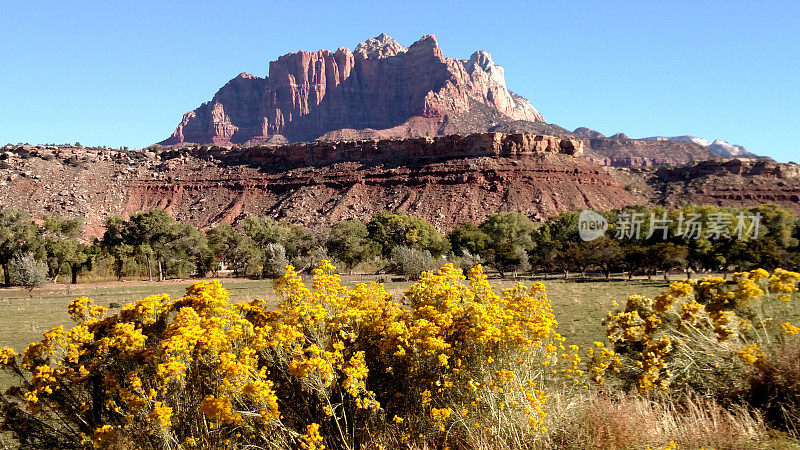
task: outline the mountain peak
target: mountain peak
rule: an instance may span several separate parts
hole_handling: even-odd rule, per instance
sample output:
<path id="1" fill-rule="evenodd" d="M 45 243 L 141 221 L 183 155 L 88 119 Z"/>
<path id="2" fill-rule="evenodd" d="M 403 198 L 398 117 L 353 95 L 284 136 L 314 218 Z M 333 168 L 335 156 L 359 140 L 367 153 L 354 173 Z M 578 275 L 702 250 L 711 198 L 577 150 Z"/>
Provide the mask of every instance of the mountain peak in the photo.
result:
<path id="1" fill-rule="evenodd" d="M 382 33 L 378 36 L 367 40 L 357 45 L 354 50 L 354 54 L 360 55 L 365 58 L 372 58 L 379 59 L 396 55 L 400 53 L 405 53 L 407 49 L 385 33 Z"/>
<path id="2" fill-rule="evenodd" d="M 427 50 L 433 50 L 439 48 L 437 39 L 436 39 L 435 35 L 424 35 L 417 41 L 412 44 L 409 48 L 409 52 L 423 52 Z"/>
<path id="3" fill-rule="evenodd" d="M 477 51 L 467 60 L 445 57 L 434 35 L 426 35 L 406 49 L 387 34 L 383 33 L 357 45 L 352 53 L 343 47 L 333 53 L 326 50 L 289 53 L 270 62 L 268 76 L 264 78 L 241 75 L 218 90 L 213 99 L 187 114 L 164 145 L 187 142 L 223 144 L 233 143 L 262 142 L 280 134 L 291 142 L 316 140 L 331 133 L 343 132 L 347 135 L 389 137 L 432 136 L 445 134 L 483 132 L 500 123 L 517 121 L 546 122 L 527 100 L 512 93 L 506 86 L 502 67 L 494 63 L 489 52 Z"/>
<path id="4" fill-rule="evenodd" d="M 606 136 L 599 132 L 595 130 L 585 127 L 578 127 L 572 132 L 577 136 L 583 138 L 588 138 L 592 139 L 599 138 L 605 138 Z"/>
<path id="5" fill-rule="evenodd" d="M 465 68 L 469 74 L 473 74 L 476 70 L 480 70 L 486 73 L 493 82 L 504 87 L 506 86 L 505 83 L 504 71 L 502 66 L 496 65 L 493 61 L 490 53 L 480 50 L 473 53 L 470 58 L 465 64 Z"/>
<path id="6" fill-rule="evenodd" d="M 491 54 L 486 51 L 482 50 L 478 50 L 471 55 L 469 62 L 476 64 L 483 68 L 486 68 L 494 66 L 493 60 L 492 59 Z"/>

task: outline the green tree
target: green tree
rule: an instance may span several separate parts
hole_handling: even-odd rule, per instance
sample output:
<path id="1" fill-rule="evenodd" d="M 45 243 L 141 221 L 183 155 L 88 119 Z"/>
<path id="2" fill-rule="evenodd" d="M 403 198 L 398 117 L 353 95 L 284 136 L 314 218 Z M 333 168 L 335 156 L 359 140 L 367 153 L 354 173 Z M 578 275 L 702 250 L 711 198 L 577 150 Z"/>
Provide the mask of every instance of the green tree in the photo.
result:
<path id="1" fill-rule="evenodd" d="M 48 276 L 52 282 L 56 282 L 63 267 L 68 264 L 71 269 L 73 261 L 78 265 L 86 260 L 85 244 L 83 247 L 77 240 L 83 225 L 83 218 L 69 219 L 46 215 L 41 231 L 44 250 L 46 254 L 46 263 L 48 267 Z"/>
<path id="2" fill-rule="evenodd" d="M 96 247 L 87 245 L 72 241 L 74 246 L 65 260 L 65 263 L 69 266 L 71 278 L 70 279 L 71 284 L 77 284 L 77 278 L 79 274 L 85 271 L 91 270 L 96 256 Z"/>
<path id="3" fill-rule="evenodd" d="M 485 250 L 491 246 L 492 239 L 476 225 L 470 222 L 466 222 L 461 224 L 453 230 L 447 234 L 447 238 L 450 243 L 452 252 L 457 255 L 461 255 L 465 250 L 473 255 L 481 255 Z"/>
<path id="4" fill-rule="evenodd" d="M 236 275 L 243 273 L 240 269 L 246 265 L 246 260 L 242 260 L 243 253 L 240 251 L 245 238 L 235 229 L 230 224 L 222 223 L 206 231 L 206 237 L 211 255 L 212 255 L 211 270 L 216 274 L 220 263 L 223 262 L 234 271 Z"/>
<path id="5" fill-rule="evenodd" d="M 583 251 L 586 253 L 591 265 L 597 266 L 604 272 L 606 279 L 610 278 L 611 271 L 620 266 L 622 261 L 623 254 L 623 250 L 618 240 L 607 237 L 603 237 L 592 241 L 582 243 Z"/>
<path id="6" fill-rule="evenodd" d="M 152 266 L 154 261 L 158 269 L 158 281 L 164 281 L 169 274 L 180 276 L 193 270 L 202 275 L 210 269 L 211 254 L 205 235 L 189 224 L 181 224 L 163 210 L 154 209 L 149 211 L 132 214 L 125 227 L 123 234 L 126 243 L 135 249 L 137 253 L 145 259 L 148 269 L 148 276 L 152 281 Z"/>
<path id="7" fill-rule="evenodd" d="M 498 271 L 501 278 L 505 278 L 507 272 L 514 270 L 519 270 L 523 268 L 523 264 L 527 262 L 528 256 L 524 249 L 520 246 L 505 242 L 501 242 L 484 252 L 484 256 L 488 265 Z"/>
<path id="8" fill-rule="evenodd" d="M 258 277 L 270 277 L 272 273 L 270 269 L 272 265 L 271 261 L 267 261 L 267 249 L 273 244 L 278 244 L 284 242 L 286 237 L 290 232 L 289 227 L 278 222 L 269 217 L 263 216 L 248 216 L 241 223 L 240 228 L 248 242 L 243 246 L 249 250 L 251 261 L 257 262 L 259 269 Z M 284 258 L 285 256 L 285 246 L 284 248 Z"/>
<path id="9" fill-rule="evenodd" d="M 525 250 L 530 250 L 534 246 L 532 237 L 535 227 L 533 223 L 528 217 L 523 214 L 515 212 L 502 212 L 490 216 L 479 227 L 491 240 L 495 244 L 504 243 L 520 247 Z"/>
<path id="10" fill-rule="evenodd" d="M 631 279 L 636 271 L 643 270 L 649 266 L 650 256 L 646 247 L 638 245 L 625 246 L 622 258 L 623 267 L 625 268 L 628 273 L 628 278 Z"/>
<path id="11" fill-rule="evenodd" d="M 190 224 L 176 222 L 173 226 L 173 239 L 166 244 L 165 262 L 168 274 L 180 277 L 184 277 L 189 271 L 194 271 L 200 278 L 210 272 L 213 258 L 206 235 Z"/>
<path id="12" fill-rule="evenodd" d="M 123 280 L 125 263 L 134 253 L 134 247 L 127 242 L 126 235 L 127 221 L 121 216 L 115 215 L 108 218 L 105 223 L 106 230 L 100 242 L 100 246 L 103 252 L 113 258 L 113 270 L 118 280 Z"/>
<path id="13" fill-rule="evenodd" d="M 676 269 L 682 269 L 687 265 L 688 247 L 683 245 L 676 245 L 670 242 L 660 242 L 650 247 L 649 252 L 648 265 L 654 269 L 658 269 L 664 271 L 664 279 L 668 280 L 670 271 Z"/>
<path id="14" fill-rule="evenodd" d="M 345 220 L 332 224 L 326 245 L 329 254 L 337 260 L 345 264 L 345 268 L 351 273 L 354 266 L 377 253 L 376 244 L 370 240 L 366 225 L 360 221 L 354 220 Z"/>
<path id="15" fill-rule="evenodd" d="M 134 248 L 136 252 L 146 260 L 148 271 L 148 279 L 152 281 L 152 265 L 154 258 L 157 265 L 158 273 L 158 281 L 164 281 L 166 277 L 166 260 L 171 249 L 170 244 L 179 237 L 176 220 L 163 210 L 154 209 L 149 211 L 132 214 L 126 224 L 124 234 L 125 241 Z"/>
<path id="16" fill-rule="evenodd" d="M 367 227 L 370 239 L 378 244 L 384 257 L 390 257 L 393 248 L 405 246 L 412 248 L 429 251 L 434 258 L 440 256 L 450 251 L 450 245 L 447 239 L 430 224 L 421 218 L 400 213 L 390 212 L 383 212 L 373 216 Z"/>
<path id="17" fill-rule="evenodd" d="M 251 239 L 257 247 L 263 249 L 269 244 L 281 242 L 288 232 L 287 227 L 269 217 L 263 216 L 248 216 L 241 222 L 241 229 L 244 235 Z"/>

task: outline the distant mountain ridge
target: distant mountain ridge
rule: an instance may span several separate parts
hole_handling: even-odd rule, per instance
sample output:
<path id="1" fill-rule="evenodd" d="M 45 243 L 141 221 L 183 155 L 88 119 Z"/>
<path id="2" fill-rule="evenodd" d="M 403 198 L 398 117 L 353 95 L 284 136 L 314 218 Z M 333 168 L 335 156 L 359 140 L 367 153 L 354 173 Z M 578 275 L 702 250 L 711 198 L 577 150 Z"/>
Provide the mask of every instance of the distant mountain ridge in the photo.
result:
<path id="1" fill-rule="evenodd" d="M 716 139 L 712 142 L 705 139 L 693 136 L 683 135 L 685 136 L 666 137 L 660 136 L 644 138 L 648 140 L 682 142 L 691 142 L 706 147 L 721 156 L 730 157 L 739 157 L 752 158 L 757 156 L 742 146 L 731 144 L 721 139 Z"/>
<path id="2" fill-rule="evenodd" d="M 620 132 L 608 137 L 598 131 L 585 127 L 578 127 L 571 133 L 564 135 L 584 139 L 587 157 L 603 165 L 624 166 L 671 165 L 681 165 L 692 164 L 701 161 L 730 158 L 761 158 L 741 146 L 731 144 L 718 138 L 714 142 L 701 138 L 687 135 L 671 137 L 659 136 L 636 139 L 632 139 L 624 133 Z"/>

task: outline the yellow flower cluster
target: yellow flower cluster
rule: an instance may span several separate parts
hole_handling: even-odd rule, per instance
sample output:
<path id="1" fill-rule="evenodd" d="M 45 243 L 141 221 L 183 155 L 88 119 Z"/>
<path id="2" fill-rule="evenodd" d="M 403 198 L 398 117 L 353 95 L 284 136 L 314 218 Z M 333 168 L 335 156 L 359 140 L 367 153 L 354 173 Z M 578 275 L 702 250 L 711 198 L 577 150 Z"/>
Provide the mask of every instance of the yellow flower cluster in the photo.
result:
<path id="1" fill-rule="evenodd" d="M 370 424 L 390 417 L 406 438 L 420 435 L 433 440 L 447 439 L 454 426 L 463 433 L 502 433 L 495 423 L 517 424 L 519 433 L 544 431 L 548 396 L 542 386 L 553 381 L 566 386 L 584 385 L 579 348 L 565 344 L 542 283 L 527 287 L 520 283 L 497 295 L 479 265 L 466 275 L 449 264 L 434 272 L 426 272 L 397 300 L 377 282 L 345 288 L 330 262 L 324 261 L 314 271 L 310 287 L 290 265 L 273 286 L 281 302 L 272 310 L 259 300 L 233 304 L 219 281 L 198 281 L 187 288 L 185 296 L 173 300 L 167 295 L 154 295 L 124 306 L 118 314 L 106 316 L 106 311 L 84 296 L 70 303 L 69 312 L 77 325 L 71 329 L 55 328 L 24 352 L 21 363 L 12 349 L 0 349 L 0 363 L 30 374 L 18 393 L 34 413 L 50 421 L 86 416 L 102 418 L 103 422 L 77 420 L 69 423 L 87 442 L 102 445 L 112 439 L 144 446 L 224 447 L 234 445 L 273 445 L 321 449 L 324 443 L 336 448 L 370 434 Z M 603 372 L 618 358 L 612 349 L 601 348 L 591 355 Z"/>
<path id="2" fill-rule="evenodd" d="M 796 289 L 800 274 L 777 269 L 772 274 L 762 269 L 733 274 L 733 287 L 722 277 L 708 277 L 696 282 L 676 282 L 652 300 L 641 296 L 629 296 L 624 306 L 608 314 L 606 320 L 608 340 L 614 344 L 617 355 L 622 355 L 633 364 L 621 372 L 621 378 L 630 377 L 641 393 L 649 393 L 657 389 L 663 393 L 689 385 L 697 387 L 716 379 L 721 383 L 730 378 L 730 370 L 737 370 L 728 362 L 733 354 L 747 366 L 752 366 L 765 356 L 754 340 L 770 335 L 780 343 L 781 336 L 796 334 L 800 329 L 787 322 L 777 327 L 767 312 L 772 310 L 768 303 L 771 293 L 785 303 Z M 592 372 L 592 379 L 602 381 L 609 365 L 592 361 L 595 367 Z M 594 350 L 590 354 L 594 360 L 598 359 Z"/>
<path id="3" fill-rule="evenodd" d="M 800 328 L 791 324 L 790 322 L 785 322 L 780 325 L 785 335 L 796 335 L 800 332 Z"/>
<path id="4" fill-rule="evenodd" d="M 760 360 L 764 358 L 764 355 L 757 343 L 752 343 L 751 345 L 740 348 L 736 353 L 739 358 L 746 363 L 752 365 L 756 364 Z"/>
<path id="5" fill-rule="evenodd" d="M 200 411 L 208 418 L 215 419 L 225 423 L 237 423 L 242 421 L 242 416 L 238 413 L 234 414 L 232 408 L 231 402 L 229 398 L 224 396 L 216 397 L 210 394 L 204 398 L 200 407 Z"/>
<path id="6" fill-rule="evenodd" d="M 163 426 L 168 426 L 171 424 L 171 420 L 173 409 L 170 407 L 166 406 L 161 402 L 156 402 L 153 406 L 152 412 L 148 415 L 148 421 L 151 423 L 157 423 Z"/>
<path id="7" fill-rule="evenodd" d="M 322 443 L 323 439 L 319 432 L 319 424 L 313 423 L 307 426 L 306 433 L 301 437 L 301 441 L 300 448 L 304 450 L 322 450 L 326 448 Z"/>
<path id="8" fill-rule="evenodd" d="M 100 306 L 94 305 L 94 300 L 84 296 L 76 299 L 69 304 L 68 309 L 68 313 L 76 323 L 92 322 L 101 319 L 105 314 L 107 308 Z"/>
<path id="9" fill-rule="evenodd" d="M 656 447 L 647 446 L 645 450 L 676 450 L 680 449 L 680 445 L 673 441 L 669 441 L 668 443 L 662 446 Z"/>
<path id="10" fill-rule="evenodd" d="M 15 357 L 19 355 L 11 348 L 7 347 L 3 347 L 0 351 L 0 365 L 13 365 L 15 361 Z"/>
<path id="11" fill-rule="evenodd" d="M 769 277 L 769 288 L 771 292 L 778 293 L 778 299 L 784 302 L 787 302 L 791 300 L 791 295 L 798 290 L 798 282 L 800 279 L 800 273 L 788 271 L 781 269 L 777 269 Z"/>
<path id="12" fill-rule="evenodd" d="M 588 365 L 591 372 L 590 379 L 597 384 L 603 384 L 606 379 L 606 374 L 610 367 L 614 372 L 619 372 L 621 363 L 619 357 L 615 351 L 606 347 L 604 343 L 595 340 L 592 346 L 587 349 L 587 353 L 589 357 L 589 361 Z"/>
<path id="13" fill-rule="evenodd" d="M 109 443 L 113 441 L 116 433 L 114 427 L 110 425 L 102 425 L 94 430 L 93 435 L 93 448 L 102 448 L 106 447 Z"/>

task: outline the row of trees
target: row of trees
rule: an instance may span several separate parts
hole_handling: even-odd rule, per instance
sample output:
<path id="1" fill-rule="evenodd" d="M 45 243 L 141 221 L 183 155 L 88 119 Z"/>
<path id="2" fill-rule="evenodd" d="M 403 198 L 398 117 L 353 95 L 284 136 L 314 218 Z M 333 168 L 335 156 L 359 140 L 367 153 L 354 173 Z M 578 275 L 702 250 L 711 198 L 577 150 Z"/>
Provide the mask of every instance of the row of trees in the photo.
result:
<path id="1" fill-rule="evenodd" d="M 765 205 L 746 209 L 685 205 L 673 211 L 658 207 L 633 206 L 619 211 L 598 212 L 608 225 L 604 236 L 588 241 L 581 240 L 579 229 L 579 214 L 574 212 L 562 212 L 540 225 L 524 225 L 530 232 L 520 233 L 519 239 L 506 241 L 506 247 L 495 264 L 521 267 L 526 263 L 510 256 L 525 249 L 531 269 L 542 272 L 562 272 L 566 278 L 571 271 L 583 274 L 590 270 L 603 272 L 608 276 L 613 272 L 627 272 L 629 276 L 637 273 L 651 276 L 661 270 L 666 276 L 673 270 L 686 270 L 688 277 L 693 273 L 713 271 L 718 272 L 739 271 L 759 267 L 796 267 L 800 262 L 798 243 L 800 227 L 796 218 L 790 211 L 774 205 Z M 479 250 L 482 243 L 479 239 L 468 251 Z M 461 225 L 462 229 L 474 229 L 468 225 Z"/>
<path id="2" fill-rule="evenodd" d="M 591 240 L 580 239 L 578 212 L 563 212 L 538 225 L 521 213 L 505 212 L 489 216 L 482 224 L 462 223 L 445 236 L 420 217 L 392 212 L 376 213 L 367 224 L 353 219 L 337 222 L 328 227 L 313 229 L 279 222 L 264 216 L 248 216 L 235 226 L 223 223 L 204 232 L 176 220 L 160 209 L 132 214 L 128 219 L 116 215 L 107 220 L 104 236 L 90 243 L 79 240 L 83 220 L 48 216 L 36 223 L 23 212 L 11 209 L 0 210 L 0 259 L 5 285 L 19 284 L 32 286 L 67 274 L 73 284 L 81 273 L 94 272 L 117 277 L 142 276 L 161 281 L 169 277 L 205 276 L 227 268 L 236 276 L 276 277 L 289 262 L 302 272 L 326 258 L 334 259 L 348 272 L 359 266 L 365 269 L 413 275 L 448 260 L 461 262 L 462 267 L 483 263 L 504 276 L 510 272 L 563 273 L 597 271 L 609 275 L 614 272 L 652 274 L 686 269 L 688 272 L 742 270 L 754 267 L 797 267 L 799 225 L 792 212 L 770 204 L 743 210 L 710 206 L 684 206 L 676 210 L 639 206 L 597 213 L 608 224 L 604 236 Z M 706 224 L 705 230 L 689 226 Z"/>

